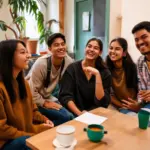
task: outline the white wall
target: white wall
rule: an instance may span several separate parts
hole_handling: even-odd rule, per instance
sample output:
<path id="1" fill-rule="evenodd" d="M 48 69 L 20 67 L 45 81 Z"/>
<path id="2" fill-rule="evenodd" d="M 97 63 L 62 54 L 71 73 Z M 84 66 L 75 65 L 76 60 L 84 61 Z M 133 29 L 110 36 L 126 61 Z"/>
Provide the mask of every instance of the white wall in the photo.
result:
<path id="1" fill-rule="evenodd" d="M 109 32 L 109 41 L 110 41 L 114 38 L 118 36 L 121 36 L 121 21 L 122 23 L 121 17 L 122 9 L 121 11 L 122 7 L 122 0 L 110 0 L 110 17 Z"/>
<path id="2" fill-rule="evenodd" d="M 64 21 L 65 22 L 64 27 L 65 28 L 64 33 L 66 37 L 67 44 L 68 50 L 69 52 L 73 52 L 74 42 L 74 0 L 65 0 L 65 14 L 64 12 L 65 16 Z"/>
<path id="3" fill-rule="evenodd" d="M 59 19 L 59 0 L 47 0 L 47 19 L 56 18 L 54 19 Z"/>
<path id="4" fill-rule="evenodd" d="M 9 8 L 7 4 L 8 4 L 8 0 L 3 0 L 3 5 L 1 9 L 0 7 L 0 20 L 4 20 L 2 21 L 7 22 L 5 23 L 12 26 L 12 19 L 9 12 Z M 0 41 L 3 40 L 7 39 L 5 37 L 5 33 L 9 39 L 10 38 L 15 37 L 13 33 L 11 33 L 13 32 L 9 30 L 6 32 L 4 32 L 0 30 Z"/>
<path id="5" fill-rule="evenodd" d="M 55 19 L 58 21 L 59 19 L 59 0 L 47 0 L 47 11 L 46 20 Z M 52 24 L 52 31 L 55 32 L 59 32 L 59 25 L 57 24 Z"/>
<path id="6" fill-rule="evenodd" d="M 134 26 L 135 25 L 140 22 L 146 20 L 150 20 L 150 10 L 149 8 L 150 4 L 150 0 L 143 0 L 145 1 L 137 0 L 121 0 L 123 1 L 122 6 L 122 36 L 126 38 L 128 40 L 129 46 L 129 51 L 134 61 L 136 62 L 140 55 L 139 51 L 136 49 L 133 35 L 132 35 L 131 31 Z"/>

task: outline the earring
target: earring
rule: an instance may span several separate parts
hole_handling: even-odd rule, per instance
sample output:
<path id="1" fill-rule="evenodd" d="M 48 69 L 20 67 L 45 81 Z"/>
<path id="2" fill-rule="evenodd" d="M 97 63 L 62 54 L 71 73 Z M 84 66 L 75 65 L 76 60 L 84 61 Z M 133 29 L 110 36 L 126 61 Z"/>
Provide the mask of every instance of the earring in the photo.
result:
<path id="1" fill-rule="evenodd" d="M 123 53 L 123 57 L 126 57 L 126 53 L 124 51 Z"/>

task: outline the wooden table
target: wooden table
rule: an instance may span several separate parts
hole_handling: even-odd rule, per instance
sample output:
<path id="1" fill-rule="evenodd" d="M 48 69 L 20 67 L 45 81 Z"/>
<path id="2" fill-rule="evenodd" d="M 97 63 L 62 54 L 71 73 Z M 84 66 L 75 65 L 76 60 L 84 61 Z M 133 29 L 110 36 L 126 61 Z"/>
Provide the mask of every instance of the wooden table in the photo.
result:
<path id="1" fill-rule="evenodd" d="M 66 123 L 65 124 L 73 125 L 76 128 L 75 137 L 77 140 L 77 144 L 75 148 L 75 150 L 150 150 L 150 128 L 146 129 L 148 130 L 143 130 L 138 128 L 138 121 L 137 117 L 130 116 L 122 114 L 118 112 L 108 109 L 101 108 L 97 108 L 97 109 L 91 111 L 92 113 L 109 118 L 102 124 L 108 132 L 104 137 L 102 141 L 98 143 L 94 143 L 88 140 L 86 133 L 82 129 L 87 126 L 86 124 L 73 120 Z M 26 142 L 29 147 L 35 150 L 53 150 L 55 149 L 52 143 L 53 139 L 55 138 L 56 132 L 56 128 L 55 128 L 48 130 L 32 137 L 28 139 L 27 140 Z"/>

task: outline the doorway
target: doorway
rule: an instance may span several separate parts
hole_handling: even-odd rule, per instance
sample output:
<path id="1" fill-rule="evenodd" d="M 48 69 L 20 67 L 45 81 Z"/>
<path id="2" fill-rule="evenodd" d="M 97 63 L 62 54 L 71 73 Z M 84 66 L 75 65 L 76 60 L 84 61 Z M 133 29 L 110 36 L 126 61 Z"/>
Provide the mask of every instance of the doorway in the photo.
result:
<path id="1" fill-rule="evenodd" d="M 110 0 L 75 0 L 75 48 L 74 46 L 75 58 L 77 60 L 79 60 L 84 58 L 84 51 L 87 41 L 94 36 L 98 37 L 99 38 L 103 41 L 103 53 L 102 57 L 104 58 L 107 54 L 107 47 L 109 39 L 109 16 Z M 84 24 L 88 23 L 89 21 L 88 27 L 90 28 L 84 29 Z"/>

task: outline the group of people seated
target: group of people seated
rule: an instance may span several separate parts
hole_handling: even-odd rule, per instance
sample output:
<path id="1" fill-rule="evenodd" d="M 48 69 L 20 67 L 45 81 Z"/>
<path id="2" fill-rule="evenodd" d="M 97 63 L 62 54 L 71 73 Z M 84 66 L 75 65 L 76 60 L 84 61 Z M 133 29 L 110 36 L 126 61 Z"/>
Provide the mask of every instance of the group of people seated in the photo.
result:
<path id="1" fill-rule="evenodd" d="M 26 48 L 26 45 L 21 40 L 6 40 L 0 42 L 0 149 L 5 150 L 29 150 L 30 148 L 26 146 L 25 140 L 30 137 L 36 134 L 66 122 L 86 112 L 98 107 L 112 107 L 118 111 L 125 114 L 135 115 L 142 107 L 150 108 L 150 22 L 144 20 L 133 27 L 132 31 L 137 49 L 141 52 L 142 56 L 138 60 L 137 64 L 134 63 L 128 52 L 128 46 L 127 42 L 124 38 L 120 37 L 114 39 L 110 42 L 106 62 L 104 62 L 101 56 L 103 49 L 103 44 L 101 40 L 96 37 L 89 39 L 85 47 L 85 56 L 83 60 L 75 61 L 66 54 L 67 52 L 65 36 L 60 33 L 55 33 L 49 37 L 47 43 L 50 54 L 38 58 L 32 67 L 28 75 L 24 79 L 23 70 L 28 68 L 28 64 L 30 56 Z"/>

